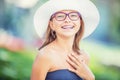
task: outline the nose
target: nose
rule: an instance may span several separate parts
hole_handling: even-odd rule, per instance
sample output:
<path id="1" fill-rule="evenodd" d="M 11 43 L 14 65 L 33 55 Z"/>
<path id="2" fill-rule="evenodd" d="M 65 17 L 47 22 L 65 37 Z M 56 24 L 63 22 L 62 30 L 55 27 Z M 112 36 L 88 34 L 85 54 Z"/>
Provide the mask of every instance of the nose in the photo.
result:
<path id="1" fill-rule="evenodd" d="M 65 22 L 68 23 L 72 21 L 70 19 L 67 15 L 66 17 Z"/>

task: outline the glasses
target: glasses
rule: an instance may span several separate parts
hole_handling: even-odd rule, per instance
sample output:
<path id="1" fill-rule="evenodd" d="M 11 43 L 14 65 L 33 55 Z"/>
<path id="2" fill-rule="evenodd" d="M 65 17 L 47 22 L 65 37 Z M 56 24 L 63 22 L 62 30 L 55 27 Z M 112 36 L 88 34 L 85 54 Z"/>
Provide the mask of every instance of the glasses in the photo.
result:
<path id="1" fill-rule="evenodd" d="M 70 20 L 75 21 L 81 18 L 81 16 L 79 12 L 74 12 L 66 13 L 62 12 L 58 12 L 54 14 L 53 13 L 52 18 L 54 18 L 58 21 L 64 21 L 66 18 L 68 16 Z"/>

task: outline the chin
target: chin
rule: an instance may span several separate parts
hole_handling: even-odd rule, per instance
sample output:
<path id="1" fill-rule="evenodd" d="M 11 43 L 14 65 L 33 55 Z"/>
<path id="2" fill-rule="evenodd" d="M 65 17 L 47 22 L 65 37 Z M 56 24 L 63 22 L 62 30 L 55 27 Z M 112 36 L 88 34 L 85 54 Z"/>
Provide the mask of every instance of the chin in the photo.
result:
<path id="1" fill-rule="evenodd" d="M 75 33 L 63 33 L 65 34 L 61 34 L 61 36 L 67 37 L 71 37 L 75 36 Z"/>

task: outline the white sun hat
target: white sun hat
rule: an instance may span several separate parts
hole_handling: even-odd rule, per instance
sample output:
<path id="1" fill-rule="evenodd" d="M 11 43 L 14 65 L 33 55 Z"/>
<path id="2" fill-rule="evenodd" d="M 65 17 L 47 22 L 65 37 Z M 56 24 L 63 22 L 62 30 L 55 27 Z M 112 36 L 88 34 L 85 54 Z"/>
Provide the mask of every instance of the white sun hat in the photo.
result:
<path id="1" fill-rule="evenodd" d="M 99 22 L 100 17 L 99 14 L 99 13 L 95 5 L 89 0 L 50 0 L 48 1 L 38 8 L 36 12 L 35 11 L 34 20 L 34 26 L 36 31 L 40 38 L 42 38 L 45 33 L 45 32 L 47 29 L 48 25 L 51 15 L 58 11 L 63 10 L 74 10 L 78 11 L 81 15 L 84 22 L 85 29 L 84 34 L 82 38 L 83 39 L 89 36 L 96 28 Z"/>

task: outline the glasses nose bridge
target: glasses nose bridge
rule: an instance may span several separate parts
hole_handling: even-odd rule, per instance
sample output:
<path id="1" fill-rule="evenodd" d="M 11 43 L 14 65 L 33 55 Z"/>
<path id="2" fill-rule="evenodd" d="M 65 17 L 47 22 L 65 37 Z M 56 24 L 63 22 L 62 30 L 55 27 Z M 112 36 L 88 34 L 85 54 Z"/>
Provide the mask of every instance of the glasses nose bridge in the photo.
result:
<path id="1" fill-rule="evenodd" d="M 67 19 L 71 20 L 69 16 L 69 13 L 65 13 L 65 16 L 66 14 L 65 21 Z"/>
<path id="2" fill-rule="evenodd" d="M 65 13 L 67 18 L 68 15 L 69 17 L 69 13 Z"/>

